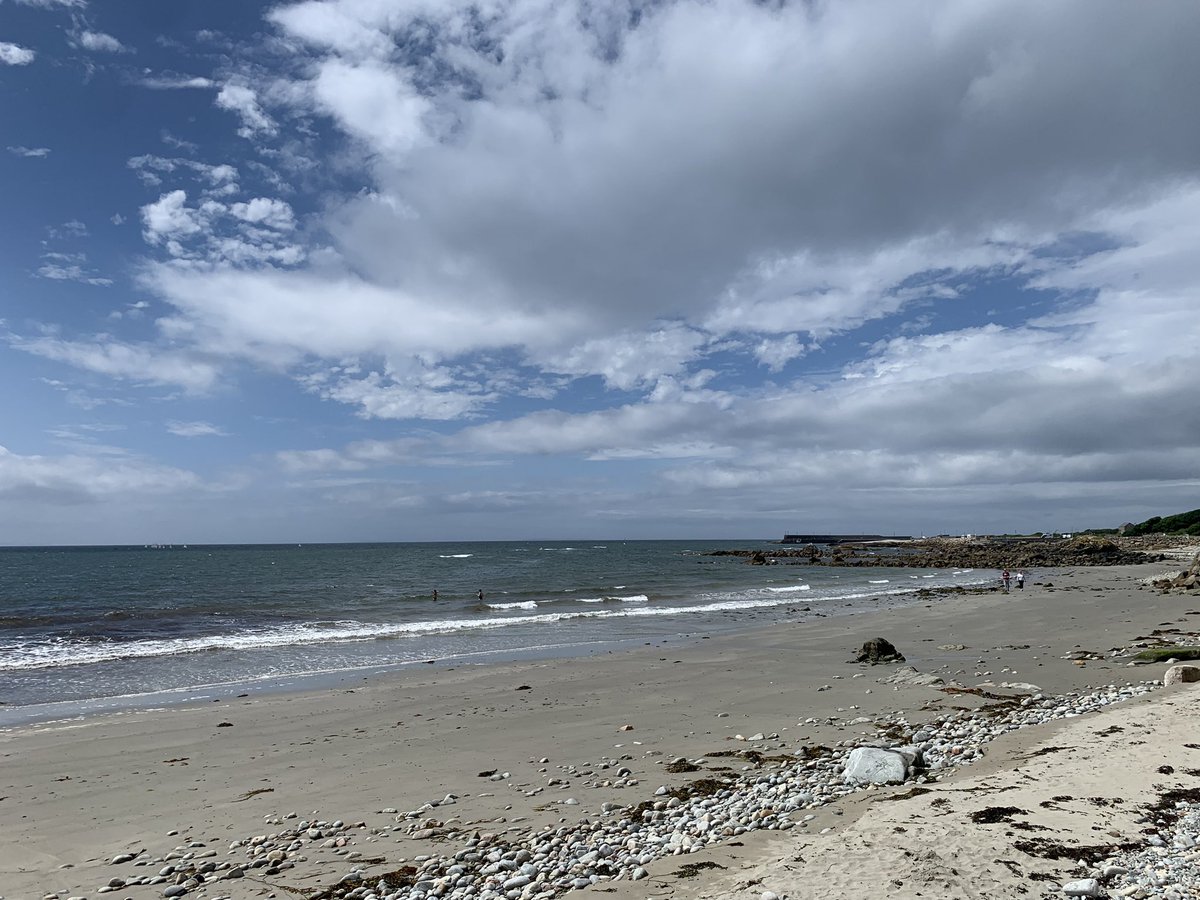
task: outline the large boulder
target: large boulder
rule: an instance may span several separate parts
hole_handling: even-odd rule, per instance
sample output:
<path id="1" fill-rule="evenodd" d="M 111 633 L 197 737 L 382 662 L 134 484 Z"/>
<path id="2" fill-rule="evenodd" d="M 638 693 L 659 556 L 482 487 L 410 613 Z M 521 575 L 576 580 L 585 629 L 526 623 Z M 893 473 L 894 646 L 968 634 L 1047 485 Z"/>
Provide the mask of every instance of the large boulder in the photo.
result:
<path id="1" fill-rule="evenodd" d="M 1181 665 L 1170 666 L 1164 674 L 1163 681 L 1164 686 L 1168 686 L 1179 684 L 1200 682 L 1200 667 L 1193 665 Z"/>
<path id="2" fill-rule="evenodd" d="M 847 784 L 883 784 L 904 782 L 911 768 L 910 760 L 907 755 L 897 751 L 867 747 L 859 747 L 851 751 L 844 768 L 843 779 Z"/>
<path id="3" fill-rule="evenodd" d="M 866 641 L 863 645 L 856 658 L 857 662 L 867 662 L 873 665 L 881 663 L 896 662 L 905 662 L 905 657 L 889 641 L 881 637 L 877 637 Z"/>

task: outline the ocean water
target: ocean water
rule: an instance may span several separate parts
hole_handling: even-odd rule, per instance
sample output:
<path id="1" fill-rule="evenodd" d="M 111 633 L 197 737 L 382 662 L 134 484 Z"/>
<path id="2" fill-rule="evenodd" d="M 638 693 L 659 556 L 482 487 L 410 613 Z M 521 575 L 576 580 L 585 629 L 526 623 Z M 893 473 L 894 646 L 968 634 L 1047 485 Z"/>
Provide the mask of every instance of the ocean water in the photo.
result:
<path id="1" fill-rule="evenodd" d="M 832 568 L 797 565 L 749 566 L 743 558 L 705 555 L 716 548 L 769 549 L 768 542 L 618 541 L 610 542 L 531 542 L 55 548 L 0 548 L 0 728 L 102 710 L 155 706 L 254 691 L 302 688 L 421 662 L 466 665 L 522 658 L 577 655 L 651 642 L 913 602 L 915 588 L 979 583 L 980 573 L 884 568 Z"/>

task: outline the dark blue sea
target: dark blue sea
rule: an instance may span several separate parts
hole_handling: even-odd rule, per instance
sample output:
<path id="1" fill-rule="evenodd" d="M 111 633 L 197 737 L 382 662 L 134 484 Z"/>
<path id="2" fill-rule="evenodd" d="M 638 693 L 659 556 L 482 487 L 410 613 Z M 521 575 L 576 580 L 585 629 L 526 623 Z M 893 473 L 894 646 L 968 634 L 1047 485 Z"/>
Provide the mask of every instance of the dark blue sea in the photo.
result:
<path id="1" fill-rule="evenodd" d="M 982 574 L 969 571 L 747 565 L 743 558 L 705 555 L 716 548 L 769 549 L 769 542 L 617 541 L 38 548 L 0 548 L 0 728 L 98 711 L 163 705 L 251 691 L 298 689 L 413 664 L 467 665 L 523 658 L 580 655 L 660 640 L 705 635 L 914 602 L 916 588 L 980 583 Z"/>

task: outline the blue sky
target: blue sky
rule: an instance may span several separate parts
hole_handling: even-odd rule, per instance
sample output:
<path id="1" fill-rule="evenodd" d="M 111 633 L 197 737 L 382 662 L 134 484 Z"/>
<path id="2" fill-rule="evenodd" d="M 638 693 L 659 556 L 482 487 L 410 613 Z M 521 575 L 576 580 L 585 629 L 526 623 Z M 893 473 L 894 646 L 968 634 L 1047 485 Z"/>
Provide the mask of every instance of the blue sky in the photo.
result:
<path id="1" fill-rule="evenodd" d="M 1200 506 L 1200 406 L 1195 399 L 1200 310 L 1199 58 L 1200 9 L 1190 3 L 665 2 L 308 0 L 300 3 L 0 0 L 0 498 L 0 544 L 62 543 L 772 536 L 801 529 L 925 533 L 1082 528 Z"/>

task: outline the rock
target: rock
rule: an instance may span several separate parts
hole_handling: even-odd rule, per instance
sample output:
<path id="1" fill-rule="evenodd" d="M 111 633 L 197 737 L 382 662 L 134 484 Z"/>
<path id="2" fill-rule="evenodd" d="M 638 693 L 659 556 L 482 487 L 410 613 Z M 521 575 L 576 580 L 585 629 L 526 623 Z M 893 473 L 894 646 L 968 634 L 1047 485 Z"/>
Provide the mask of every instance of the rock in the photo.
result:
<path id="1" fill-rule="evenodd" d="M 1100 897 L 1104 895 L 1097 879 L 1088 878 L 1069 882 L 1062 886 L 1062 890 L 1065 895 L 1069 897 Z"/>
<path id="2" fill-rule="evenodd" d="M 1192 665 L 1174 665 L 1167 669 L 1163 678 L 1163 682 L 1164 686 L 1168 686 L 1185 683 L 1192 683 L 1200 681 L 1200 667 Z"/>
<path id="3" fill-rule="evenodd" d="M 1041 688 L 1035 684 L 1023 682 L 1001 682 L 998 686 L 999 688 L 1011 690 L 1021 693 L 1035 694 L 1043 692 Z"/>
<path id="4" fill-rule="evenodd" d="M 168 898 L 180 896 L 187 892 L 187 888 L 181 884 L 175 884 L 167 887 L 162 891 L 162 895 Z"/>
<path id="5" fill-rule="evenodd" d="M 945 683 L 941 677 L 931 674 L 921 673 L 913 667 L 908 665 L 898 668 L 894 673 L 879 679 L 879 683 L 894 684 L 903 684 L 937 686 Z"/>
<path id="6" fill-rule="evenodd" d="M 120 864 L 132 861 L 136 858 L 134 854 L 127 853 L 123 853 L 116 856 L 111 860 L 111 864 Z"/>
<path id="7" fill-rule="evenodd" d="M 857 662 L 868 662 L 872 665 L 889 662 L 904 662 L 905 658 L 887 639 L 876 637 L 865 642 L 856 658 Z"/>
<path id="8" fill-rule="evenodd" d="M 851 751 L 846 763 L 842 779 L 848 784 L 860 784 L 871 783 L 875 784 L 902 783 L 908 775 L 909 767 L 906 757 L 899 752 L 867 747 L 858 747 Z"/>

